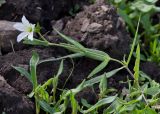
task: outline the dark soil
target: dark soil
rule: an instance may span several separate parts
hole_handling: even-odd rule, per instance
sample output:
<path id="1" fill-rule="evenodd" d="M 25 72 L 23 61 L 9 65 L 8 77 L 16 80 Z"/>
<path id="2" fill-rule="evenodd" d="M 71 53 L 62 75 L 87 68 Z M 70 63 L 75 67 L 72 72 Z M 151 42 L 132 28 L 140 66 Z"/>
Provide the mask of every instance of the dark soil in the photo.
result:
<path id="1" fill-rule="evenodd" d="M 66 15 L 70 15 L 70 10 L 74 10 L 75 4 L 79 5 L 79 7 L 78 11 L 82 10 L 83 8 L 81 7 L 85 4 L 86 5 L 90 4 L 87 1 L 89 0 L 13 0 L 6 0 L 7 2 L 7 3 L 3 5 L 0 9 L 0 18 L 1 20 L 5 20 L 20 21 L 22 15 L 25 15 L 30 21 L 35 23 L 40 22 L 47 30 L 51 29 L 50 22 L 53 20 L 61 18 L 65 16 Z"/>
<path id="2" fill-rule="evenodd" d="M 58 52 L 53 49 L 28 49 L 30 50 L 25 50 L 14 53 L 13 52 L 6 55 L 0 57 L 0 74 L 3 75 L 3 76 L 7 82 L 6 83 L 8 84 L 17 91 L 22 94 L 28 94 L 31 92 L 32 88 L 32 86 L 30 82 L 24 77 L 23 77 L 16 71 L 10 66 L 12 65 L 16 66 L 20 66 L 28 70 L 29 68 L 28 63 L 29 65 L 29 60 L 31 57 L 31 52 L 34 50 L 39 53 L 39 54 L 42 60 L 43 59 L 50 57 L 57 56 L 61 56 L 57 54 Z M 83 58 L 79 60 L 77 60 L 75 61 L 74 66 L 74 70 L 71 76 L 66 84 L 65 88 L 73 88 L 75 87 L 82 82 L 82 80 L 86 78 L 86 76 L 90 73 L 92 69 L 96 67 L 99 63 L 95 61 Z M 38 66 L 37 72 L 38 80 L 39 84 L 41 84 L 48 79 L 52 77 L 57 72 L 59 65 L 60 62 L 51 62 L 43 64 L 42 64 Z M 69 60 L 64 62 L 64 69 L 63 73 L 60 77 L 59 82 L 59 88 L 62 88 L 72 69 L 72 64 Z M 95 103 L 97 98 L 96 97 L 96 93 L 95 93 L 89 89 L 90 90 L 87 89 L 82 92 L 83 93 L 78 94 L 77 98 L 80 102 L 80 98 L 85 98 L 87 99 L 89 103 Z M 118 85 L 117 81 L 125 78 L 118 79 L 117 77 L 115 82 L 114 78 L 109 79 L 111 80 L 112 86 L 116 87 L 121 88 L 119 83 Z M 0 101 L 1 105 L 2 106 L 3 106 L 7 109 L 8 109 L 4 103 Z M 5 101 L 11 106 L 10 101 L 8 100 Z M 89 97 L 88 94 L 92 95 L 94 97 Z M 0 111 L 4 111 L 3 107 Z M 107 69 L 107 71 L 109 70 L 111 69 Z M 9 110 L 8 112 L 10 113 L 10 111 Z M 21 113 L 16 113 L 19 114 Z M 11 111 L 12 112 L 13 112 L 12 110 Z"/>
<path id="3" fill-rule="evenodd" d="M 81 42 L 88 47 L 92 48 L 106 51 L 108 54 L 115 58 L 119 58 L 117 59 L 123 58 L 124 54 L 127 54 L 129 51 L 130 38 L 125 28 L 125 26 L 123 20 L 117 15 L 116 10 L 113 6 L 106 4 L 105 4 L 102 2 L 98 2 L 98 3 L 88 6 L 90 7 L 85 7 L 84 11 L 81 12 L 76 15 L 74 19 L 68 21 L 64 30 L 64 33 L 72 37 Z"/>
<path id="4" fill-rule="evenodd" d="M 6 112 L 8 114 L 34 114 L 34 105 L 32 101 L 28 99 L 25 95 L 21 94 L 15 89 L 8 84 L 1 75 L 0 77 L 0 113 L 2 113 L 2 111 Z"/>
<path id="5" fill-rule="evenodd" d="M 151 76 L 151 78 L 157 82 L 160 82 L 160 77 L 159 79 L 160 75 L 160 68 L 157 64 L 150 62 L 144 62 L 146 63 L 142 63 L 141 66 L 141 70 L 149 76 Z"/>
<path id="6" fill-rule="evenodd" d="M 24 14 L 27 18 L 33 22 L 41 22 L 44 28 L 50 30 L 54 27 L 66 34 L 74 38 L 85 46 L 90 48 L 102 50 L 108 53 L 112 57 L 116 58 L 120 60 L 123 58 L 123 55 L 129 53 L 130 38 L 125 28 L 125 25 L 122 19 L 117 15 L 116 10 L 113 6 L 104 3 L 103 0 L 97 0 L 98 2 L 92 5 L 86 2 L 88 0 L 59 0 L 55 1 L 51 0 L 5 0 L 8 2 L 0 8 L 0 19 L 3 20 L 16 21 L 20 21 L 21 16 Z M 34 101 L 30 100 L 26 95 L 32 91 L 32 85 L 25 77 L 20 75 L 11 65 L 15 66 L 19 66 L 24 68 L 29 71 L 29 61 L 32 55 L 32 51 L 36 51 L 39 55 L 41 60 L 51 57 L 58 57 L 66 55 L 71 53 L 61 48 L 55 48 L 37 47 L 31 46 L 29 47 L 20 48 L 15 53 L 10 50 L 5 52 L 4 56 L 0 56 L 0 114 L 4 111 L 8 114 L 30 114 L 34 113 Z M 82 82 L 95 67 L 100 64 L 99 62 L 85 58 L 80 58 L 73 61 L 70 59 L 66 59 L 64 63 L 64 67 L 63 74 L 60 76 L 58 88 L 62 88 L 64 87 L 70 89 L 75 87 Z M 38 65 L 37 71 L 38 83 L 43 84 L 47 80 L 52 77 L 56 74 L 59 67 L 60 61 L 55 61 Z M 87 88 L 78 94 L 76 97 L 79 102 L 81 98 L 85 98 L 89 103 L 94 104 L 97 100 L 98 96 L 97 92 L 99 91 L 97 87 L 95 87 L 93 92 L 93 88 Z M 118 82 L 121 81 L 125 81 L 127 77 L 128 73 L 126 71 L 122 71 L 117 74 L 108 80 L 108 86 L 117 88 L 120 92 L 125 85 Z M 149 63 L 143 63 L 141 66 L 143 71 L 152 76 L 156 81 L 160 81 L 158 78 L 160 74 L 159 69 L 155 64 Z M 99 75 L 104 72 L 107 72 L 121 66 L 111 61 L 104 71 L 98 74 Z M 50 31 L 50 34 L 46 36 L 50 41 L 55 42 L 59 42 L 58 37 L 53 31 Z M 75 4 L 79 4 L 80 8 L 77 12 L 78 12 L 75 17 L 69 16 L 70 9 L 73 9 Z M 66 83 L 66 79 L 70 76 L 69 80 Z M 2 50 L 6 50 L 5 46 Z M 64 86 L 65 81 L 66 85 Z M 17 44 L 13 45 L 16 46 Z"/>

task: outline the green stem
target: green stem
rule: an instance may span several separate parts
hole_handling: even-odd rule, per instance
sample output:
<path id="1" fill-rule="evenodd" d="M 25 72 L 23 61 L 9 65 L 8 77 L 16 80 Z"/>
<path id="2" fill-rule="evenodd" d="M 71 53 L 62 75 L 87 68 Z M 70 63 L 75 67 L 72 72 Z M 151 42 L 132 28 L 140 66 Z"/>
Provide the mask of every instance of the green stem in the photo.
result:
<path id="1" fill-rule="evenodd" d="M 109 59 L 120 64 L 123 66 L 125 66 L 127 65 L 123 63 L 123 62 L 113 58 L 111 58 Z"/>
<path id="2" fill-rule="evenodd" d="M 113 58 L 111 58 L 111 60 L 116 62 L 122 65 L 123 67 L 124 65 L 124 67 L 128 72 L 133 79 L 134 79 L 134 75 L 128 67 L 128 65 L 124 63 L 123 62 Z"/>
<path id="3" fill-rule="evenodd" d="M 40 110 L 39 109 L 39 105 L 35 97 L 36 109 L 36 114 L 39 114 Z"/>
<path id="4" fill-rule="evenodd" d="M 58 43 L 60 44 L 52 43 L 48 42 L 48 45 L 51 46 L 61 47 L 69 50 L 74 52 L 78 52 L 79 49 L 77 48 L 73 45 L 65 43 Z"/>
<path id="5" fill-rule="evenodd" d="M 42 40 L 46 41 L 47 42 L 48 42 L 43 35 L 39 32 L 38 33 L 38 34 Z"/>

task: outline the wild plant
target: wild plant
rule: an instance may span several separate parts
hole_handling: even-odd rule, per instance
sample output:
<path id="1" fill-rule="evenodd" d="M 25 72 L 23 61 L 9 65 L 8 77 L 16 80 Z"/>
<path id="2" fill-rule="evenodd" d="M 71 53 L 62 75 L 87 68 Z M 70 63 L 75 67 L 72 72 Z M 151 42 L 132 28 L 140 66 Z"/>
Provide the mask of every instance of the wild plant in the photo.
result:
<path id="1" fill-rule="evenodd" d="M 84 114 L 98 114 L 100 109 L 105 114 L 115 114 L 119 113 L 122 114 L 133 113 L 145 114 L 143 113 L 150 114 L 157 114 L 155 110 L 159 106 L 159 102 L 160 86 L 159 84 L 152 80 L 139 69 L 140 61 L 140 47 L 138 43 L 136 50 L 136 55 L 135 65 L 134 70 L 133 68 L 134 73 L 130 70 L 128 66 L 131 60 L 135 47 L 138 35 L 138 31 L 140 22 L 140 17 L 138 23 L 138 24 L 132 46 L 130 53 L 127 59 L 122 61 L 115 59 L 111 57 L 106 53 L 102 51 L 87 48 L 82 45 L 78 42 L 54 29 L 67 43 L 55 43 L 47 41 L 40 32 L 39 26 L 35 26 L 39 28 L 35 30 L 39 35 L 41 39 L 30 38 L 22 36 L 21 35 L 21 39 L 24 39 L 23 43 L 33 45 L 37 45 L 49 47 L 59 47 L 64 48 L 74 53 L 72 54 L 57 58 L 52 57 L 44 60 L 39 60 L 38 54 L 34 52 L 32 57 L 30 61 L 30 74 L 22 68 L 18 67 L 13 67 L 29 79 L 33 85 L 33 91 L 30 95 L 31 97 L 33 94 L 36 101 L 36 113 L 39 114 L 40 108 L 44 110 L 46 113 L 53 114 L 61 114 L 66 113 L 68 107 L 70 106 L 72 110 L 71 114 L 77 114 L 80 112 Z M 96 67 L 76 88 L 68 90 L 64 89 L 60 90 L 61 94 L 58 100 L 56 98 L 56 93 L 58 82 L 58 78 L 63 70 L 63 59 L 70 58 L 77 58 L 80 57 L 87 57 L 101 62 L 101 64 Z M 42 85 L 37 84 L 37 76 L 36 69 L 37 65 L 41 64 L 41 63 L 53 61 L 57 61 L 58 60 L 62 60 L 58 71 L 57 75 L 47 81 Z M 118 94 L 115 89 L 107 87 L 107 80 L 115 74 L 122 69 L 126 69 L 128 72 L 130 77 L 127 81 L 128 85 L 128 90 L 127 87 L 122 89 L 122 93 Z M 82 101 L 82 107 L 79 103 L 75 98 L 76 94 L 83 90 L 84 88 L 91 87 L 99 83 L 99 99 L 96 104 L 92 105 L 88 103 L 84 98 Z M 103 74 L 99 76 L 95 76 L 106 67 L 110 61 L 116 62 L 122 65 L 122 67 Z M 46 88 L 51 85 L 53 88 L 51 92 L 53 94 L 49 94 Z M 143 81 L 147 79 L 147 82 Z M 27 35 L 28 37 L 28 32 Z"/>
<path id="2" fill-rule="evenodd" d="M 160 52 L 159 48 L 160 46 L 159 42 L 160 30 L 160 25 L 157 17 L 157 21 L 154 17 L 155 15 L 160 12 L 160 7 L 156 6 L 156 2 L 157 4 L 158 0 L 135 0 L 131 1 L 125 0 L 109 0 L 111 4 L 113 4 L 117 7 L 117 11 L 119 15 L 123 18 L 127 25 L 127 27 L 131 34 L 134 35 L 136 30 L 136 23 L 137 23 L 139 19 L 139 15 L 141 15 L 141 19 L 140 24 L 141 25 L 140 29 L 142 29 L 140 33 L 139 31 L 138 39 L 140 43 L 141 48 L 143 52 L 142 54 L 141 52 L 141 60 L 150 61 L 156 62 L 158 65 L 160 61 L 159 60 Z"/>

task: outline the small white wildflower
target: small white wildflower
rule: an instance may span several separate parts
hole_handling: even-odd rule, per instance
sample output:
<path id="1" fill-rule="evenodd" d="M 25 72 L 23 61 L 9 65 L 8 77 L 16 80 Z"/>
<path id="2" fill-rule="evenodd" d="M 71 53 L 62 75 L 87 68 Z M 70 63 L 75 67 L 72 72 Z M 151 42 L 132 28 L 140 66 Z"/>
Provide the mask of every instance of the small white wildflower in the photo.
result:
<path id="1" fill-rule="evenodd" d="M 19 42 L 25 38 L 27 37 L 28 39 L 33 40 L 33 35 L 35 27 L 35 24 L 33 24 L 29 23 L 29 22 L 24 15 L 22 18 L 22 23 L 19 22 L 15 24 L 14 25 L 13 27 L 18 30 L 22 32 L 23 33 L 20 33 L 17 37 L 17 42 Z"/>

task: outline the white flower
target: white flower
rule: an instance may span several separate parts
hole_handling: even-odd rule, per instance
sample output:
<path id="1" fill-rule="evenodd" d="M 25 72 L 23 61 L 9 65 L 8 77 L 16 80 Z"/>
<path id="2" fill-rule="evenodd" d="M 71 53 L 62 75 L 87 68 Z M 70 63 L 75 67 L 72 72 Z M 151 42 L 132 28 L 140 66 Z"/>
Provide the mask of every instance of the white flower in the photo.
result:
<path id="1" fill-rule="evenodd" d="M 19 42 L 23 39 L 27 37 L 28 39 L 33 40 L 33 35 L 35 27 L 35 24 L 33 24 L 29 23 L 29 22 L 24 15 L 22 18 L 22 23 L 18 22 L 20 23 L 13 24 L 15 25 L 13 27 L 18 30 L 22 32 L 23 33 L 20 33 L 17 37 L 17 42 Z"/>

